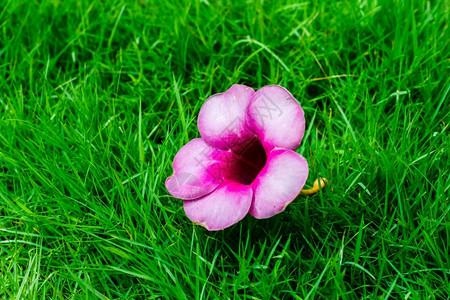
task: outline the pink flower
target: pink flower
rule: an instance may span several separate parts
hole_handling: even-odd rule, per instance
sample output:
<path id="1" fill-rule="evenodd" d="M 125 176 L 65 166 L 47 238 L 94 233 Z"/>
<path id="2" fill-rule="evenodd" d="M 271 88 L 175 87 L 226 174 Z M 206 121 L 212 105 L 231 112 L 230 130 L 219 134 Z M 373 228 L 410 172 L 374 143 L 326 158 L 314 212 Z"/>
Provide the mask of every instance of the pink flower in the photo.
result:
<path id="1" fill-rule="evenodd" d="M 184 209 L 188 217 L 194 222 L 210 230 L 221 230 L 236 223 L 245 217 L 248 212 L 257 219 L 268 218 L 283 211 L 299 194 L 308 176 L 308 163 L 300 154 L 294 152 L 298 147 L 304 134 L 305 127 L 304 112 L 296 100 L 285 88 L 276 85 L 266 86 L 255 92 L 252 88 L 242 85 L 234 85 L 224 93 L 212 95 L 203 105 L 198 116 L 198 127 L 202 138 L 194 139 L 181 148 L 174 158 L 173 164 L 174 174 L 166 180 L 166 187 L 173 196 L 184 200 Z"/>

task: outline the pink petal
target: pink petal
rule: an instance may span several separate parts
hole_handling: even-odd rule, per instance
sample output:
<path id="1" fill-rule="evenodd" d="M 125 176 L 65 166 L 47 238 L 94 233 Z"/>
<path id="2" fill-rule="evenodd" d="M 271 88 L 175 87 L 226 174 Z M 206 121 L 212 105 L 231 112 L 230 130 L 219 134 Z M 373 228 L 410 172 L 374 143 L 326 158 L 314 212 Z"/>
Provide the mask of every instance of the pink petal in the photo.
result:
<path id="1" fill-rule="evenodd" d="M 170 194 L 177 198 L 187 200 L 199 198 L 213 191 L 223 180 L 222 171 L 225 159 L 231 153 L 214 149 L 209 146 L 201 139 L 194 139 L 182 147 L 176 155 L 173 162 L 174 174 L 165 181 L 166 187 Z"/>
<path id="2" fill-rule="evenodd" d="M 285 88 L 275 85 L 260 88 L 253 96 L 248 108 L 249 126 L 255 131 L 267 150 L 270 150 L 275 147 L 290 149 L 294 150 L 297 149 L 304 134 L 305 126 L 304 113 L 297 101 Z"/>
<path id="3" fill-rule="evenodd" d="M 215 148 L 225 150 L 231 149 L 242 142 L 248 139 L 249 136 L 255 136 L 255 134 L 249 130 L 246 124 L 246 111 L 251 97 L 254 93 L 253 89 L 244 85 L 233 85 L 224 93 L 212 95 L 203 105 L 199 113 L 198 122 L 198 126 L 201 136 L 207 143 Z"/>
<path id="4" fill-rule="evenodd" d="M 184 209 L 189 219 L 211 231 L 216 230 L 220 230 L 230 226 L 236 223 L 245 217 L 249 210 L 252 200 L 253 192 L 251 186 L 233 182 L 229 182 L 221 185 L 213 192 L 199 199 L 191 201 L 184 201 Z"/>
<path id="5" fill-rule="evenodd" d="M 266 165 L 251 185 L 252 185 L 254 193 L 254 199 L 249 212 L 256 218 L 261 219 L 268 218 L 283 211 L 289 203 L 293 201 L 300 192 L 307 179 L 309 171 L 307 161 L 299 154 L 291 150 L 283 149 L 275 149 L 269 154 Z"/>

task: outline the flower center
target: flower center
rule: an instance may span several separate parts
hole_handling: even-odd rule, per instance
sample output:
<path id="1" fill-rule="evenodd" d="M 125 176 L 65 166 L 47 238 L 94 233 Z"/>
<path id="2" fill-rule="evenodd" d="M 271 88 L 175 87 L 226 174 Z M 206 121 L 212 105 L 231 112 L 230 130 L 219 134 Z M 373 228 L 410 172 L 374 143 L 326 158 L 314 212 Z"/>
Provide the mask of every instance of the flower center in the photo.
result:
<path id="1" fill-rule="evenodd" d="M 239 149 L 233 150 L 233 156 L 235 160 L 233 166 L 232 175 L 233 179 L 243 184 L 247 185 L 251 184 L 266 164 L 267 158 L 265 151 L 260 141 L 256 138 L 250 140 L 244 145 Z"/>

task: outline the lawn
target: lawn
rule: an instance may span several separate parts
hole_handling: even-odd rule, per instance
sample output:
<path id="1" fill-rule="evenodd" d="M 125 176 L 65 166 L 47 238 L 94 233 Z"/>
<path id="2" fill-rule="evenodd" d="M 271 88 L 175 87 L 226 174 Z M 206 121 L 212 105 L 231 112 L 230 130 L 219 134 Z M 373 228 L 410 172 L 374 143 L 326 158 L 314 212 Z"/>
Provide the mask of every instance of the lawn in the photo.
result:
<path id="1" fill-rule="evenodd" d="M 448 1 L 250 1 L 52 0 L 34 1 L 4 0 L 0 9 L 0 299 L 443 299 L 450 298 L 450 196 L 449 151 L 450 147 L 449 54 Z M 249 216 L 230 228 L 214 233 L 192 223 L 184 214 L 182 201 L 171 197 L 165 187 L 165 179 L 172 174 L 172 160 L 180 147 L 198 136 L 197 119 L 199 109 L 209 96 L 224 91 L 237 82 L 257 89 L 270 84 L 283 85 L 294 95 L 305 111 L 306 131 L 298 152 L 308 160 L 310 171 L 306 187 L 311 187 L 317 177 L 327 177 L 330 185 L 312 197 L 298 197 L 283 212 L 269 219 L 259 220 Z"/>

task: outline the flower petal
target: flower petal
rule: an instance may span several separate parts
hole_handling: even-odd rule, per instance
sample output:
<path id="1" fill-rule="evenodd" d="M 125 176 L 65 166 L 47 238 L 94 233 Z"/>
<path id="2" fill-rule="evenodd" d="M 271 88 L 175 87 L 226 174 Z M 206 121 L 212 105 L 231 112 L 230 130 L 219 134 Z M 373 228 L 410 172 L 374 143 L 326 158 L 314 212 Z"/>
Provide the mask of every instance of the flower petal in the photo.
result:
<path id="1" fill-rule="evenodd" d="M 207 145 L 203 140 L 198 138 L 191 141 L 182 147 L 176 155 L 173 162 L 174 174 L 167 179 L 165 183 L 166 187 L 170 194 L 177 198 L 187 200 L 199 198 L 211 192 L 220 185 L 223 179 L 222 172 L 225 158 L 230 155 L 228 152 L 214 149 Z"/>
<path id="2" fill-rule="evenodd" d="M 300 192 L 307 179 L 309 171 L 307 161 L 299 154 L 291 150 L 283 149 L 275 149 L 269 153 L 266 165 L 252 184 L 254 195 L 254 199 L 249 212 L 256 218 L 261 219 L 268 218 L 283 211 L 289 203 L 293 201 Z"/>
<path id="3" fill-rule="evenodd" d="M 230 226 L 236 223 L 245 217 L 249 210 L 252 201 L 253 193 L 251 186 L 233 182 L 229 182 L 221 185 L 213 192 L 199 199 L 191 201 L 184 201 L 184 209 L 189 219 L 211 231 L 216 230 L 220 230 Z"/>
<path id="4" fill-rule="evenodd" d="M 276 147 L 290 149 L 294 150 L 298 148 L 305 131 L 305 126 L 304 113 L 301 107 L 295 98 L 285 88 L 275 85 L 260 88 L 253 96 L 248 108 L 248 123 L 252 130 L 256 132 L 268 151 Z"/>
<path id="5" fill-rule="evenodd" d="M 233 85 L 224 93 L 212 95 L 203 105 L 199 113 L 198 122 L 198 127 L 201 135 L 205 142 L 215 148 L 225 150 L 231 149 L 242 142 L 248 139 L 249 136 L 255 136 L 255 134 L 249 130 L 246 124 L 246 111 L 251 97 L 254 93 L 253 89 L 244 85 Z"/>

